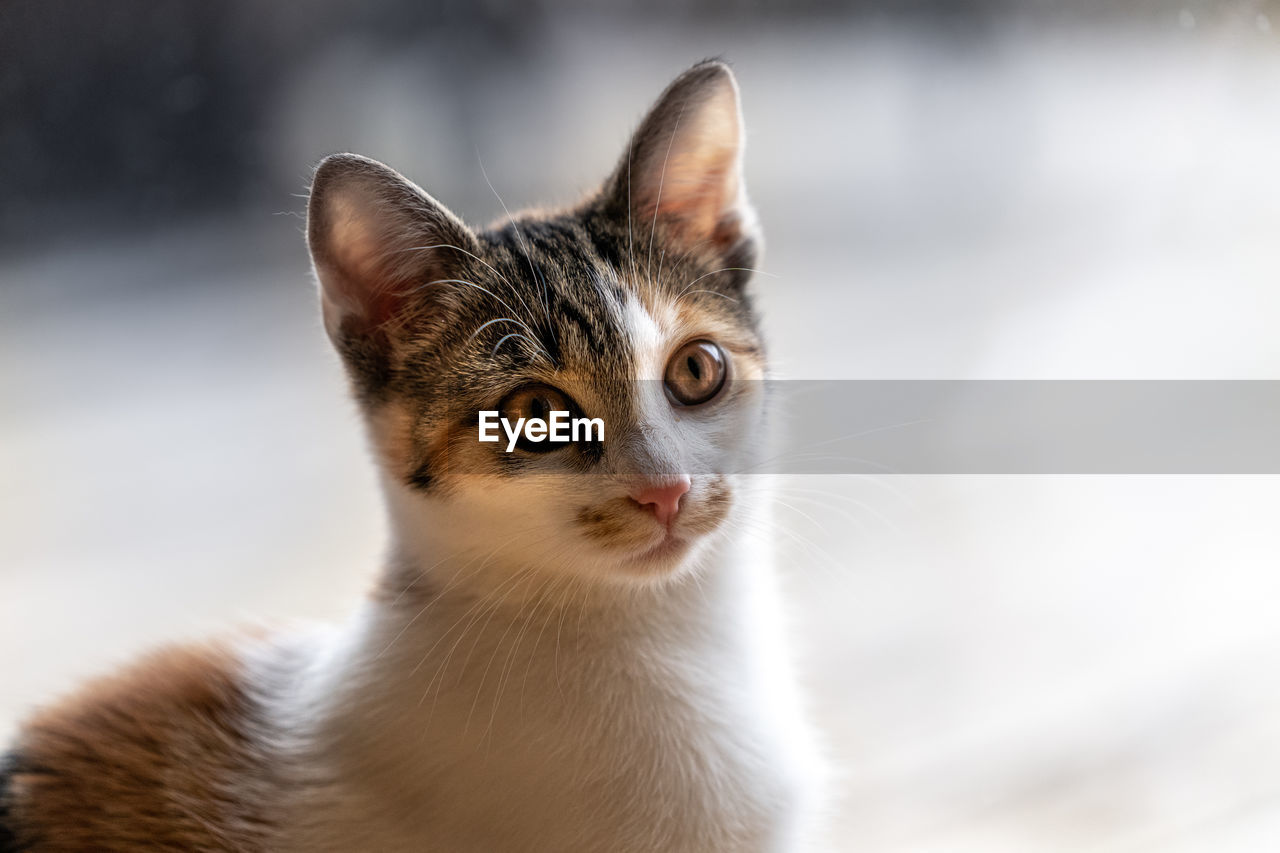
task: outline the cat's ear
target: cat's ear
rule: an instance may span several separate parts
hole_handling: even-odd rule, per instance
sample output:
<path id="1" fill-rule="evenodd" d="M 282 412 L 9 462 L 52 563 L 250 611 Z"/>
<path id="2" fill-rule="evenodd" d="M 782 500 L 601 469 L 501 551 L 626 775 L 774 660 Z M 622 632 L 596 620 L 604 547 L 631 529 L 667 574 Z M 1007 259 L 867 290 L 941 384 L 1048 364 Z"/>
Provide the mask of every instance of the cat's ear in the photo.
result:
<path id="1" fill-rule="evenodd" d="M 726 254 L 752 248 L 759 238 L 756 217 L 746 198 L 742 167 L 744 133 L 737 84 L 728 66 L 718 61 L 706 61 L 686 71 L 668 86 L 636 131 L 615 174 L 606 185 L 607 202 L 630 217 L 633 234 L 647 237 L 655 217 L 670 237 L 689 247 L 708 244 Z"/>
<path id="2" fill-rule="evenodd" d="M 402 315 L 416 289 L 432 281 L 449 277 L 449 270 L 464 255 L 478 252 L 475 236 L 456 216 L 403 176 L 379 162 L 352 154 L 337 154 L 322 160 L 313 177 L 308 210 L 308 242 L 313 264 L 320 283 L 326 329 L 334 339 L 352 332 L 382 330 Z"/>

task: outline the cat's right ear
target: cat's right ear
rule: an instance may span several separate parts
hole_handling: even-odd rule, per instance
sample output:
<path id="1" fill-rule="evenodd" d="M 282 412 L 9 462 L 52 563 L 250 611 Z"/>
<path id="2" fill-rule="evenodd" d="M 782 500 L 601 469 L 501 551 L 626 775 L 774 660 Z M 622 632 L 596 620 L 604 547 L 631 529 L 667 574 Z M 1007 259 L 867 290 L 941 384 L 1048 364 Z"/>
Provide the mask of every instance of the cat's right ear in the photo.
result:
<path id="1" fill-rule="evenodd" d="M 450 271 L 467 255 L 479 251 L 474 235 L 456 216 L 399 173 L 376 161 L 353 154 L 337 154 L 322 160 L 313 178 L 308 209 L 307 235 L 312 262 L 319 281 L 326 329 L 337 344 L 351 335 L 384 334 L 423 300 L 413 297 L 430 282 L 451 277 Z"/>

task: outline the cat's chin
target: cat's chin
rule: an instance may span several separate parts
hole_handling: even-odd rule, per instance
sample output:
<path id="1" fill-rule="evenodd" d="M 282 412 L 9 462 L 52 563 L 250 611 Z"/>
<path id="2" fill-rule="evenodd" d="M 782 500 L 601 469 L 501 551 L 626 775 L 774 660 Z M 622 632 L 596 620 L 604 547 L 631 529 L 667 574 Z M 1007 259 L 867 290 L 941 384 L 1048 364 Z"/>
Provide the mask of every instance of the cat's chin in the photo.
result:
<path id="1" fill-rule="evenodd" d="M 620 571 L 630 577 L 663 577 L 676 573 L 685 563 L 695 545 L 695 541 L 689 537 L 669 534 L 655 545 L 641 550 L 623 559 L 619 564 Z"/>

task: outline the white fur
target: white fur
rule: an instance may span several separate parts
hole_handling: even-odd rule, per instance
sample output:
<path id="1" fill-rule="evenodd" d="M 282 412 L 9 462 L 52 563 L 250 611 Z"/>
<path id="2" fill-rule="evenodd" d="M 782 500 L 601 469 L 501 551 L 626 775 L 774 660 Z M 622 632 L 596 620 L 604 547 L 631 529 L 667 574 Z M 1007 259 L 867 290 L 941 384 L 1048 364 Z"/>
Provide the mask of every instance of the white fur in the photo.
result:
<path id="1" fill-rule="evenodd" d="M 499 489 L 487 482 L 464 483 L 448 498 L 427 498 L 384 476 L 393 534 L 390 566 L 423 580 L 397 600 L 371 600 L 340 630 L 279 643 L 254 657 L 253 671 L 271 714 L 284 790 L 297 790 L 283 806 L 281 850 L 478 851 L 789 851 L 803 849 L 821 776 L 793 688 L 772 574 L 758 476 L 735 483 L 732 515 L 667 576 L 622 584 L 605 578 L 617 568 L 573 537 L 552 487 L 515 479 Z M 654 366 L 664 362 L 669 331 L 632 305 L 628 324 Z M 665 401 L 649 401 L 661 452 L 678 453 L 679 425 L 663 424 Z"/>
<path id="2" fill-rule="evenodd" d="M 705 553 L 695 576 L 609 601 L 575 599 L 562 610 L 511 607 L 468 614 L 474 600 L 445 594 L 427 611 L 369 602 L 342 630 L 317 640 L 304 656 L 286 645 L 259 664 L 261 677 L 275 688 L 274 708 L 288 734 L 281 767 L 306 784 L 287 809 L 282 850 L 542 851 L 787 851 L 801 849 L 820 776 L 794 694 L 769 571 L 759 557 L 762 543 L 736 535 L 723 538 Z M 310 661 L 285 666 L 290 681 L 281 682 L 281 660 Z"/>

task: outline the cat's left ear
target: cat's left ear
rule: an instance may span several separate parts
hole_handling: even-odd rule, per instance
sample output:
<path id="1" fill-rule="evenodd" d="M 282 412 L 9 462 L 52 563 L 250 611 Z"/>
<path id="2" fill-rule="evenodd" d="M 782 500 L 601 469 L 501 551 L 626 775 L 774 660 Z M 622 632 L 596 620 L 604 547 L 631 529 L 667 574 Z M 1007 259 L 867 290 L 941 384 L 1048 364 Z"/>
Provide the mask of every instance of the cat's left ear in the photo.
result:
<path id="1" fill-rule="evenodd" d="M 728 66 L 718 61 L 706 61 L 686 71 L 668 86 L 636 131 L 616 172 L 605 186 L 606 202 L 621 215 L 629 215 L 634 240 L 647 242 L 652 222 L 660 222 L 669 238 L 689 248 L 708 245 L 742 261 L 755 254 L 759 239 L 757 220 L 745 193 L 742 164 L 744 132 L 737 84 Z"/>

